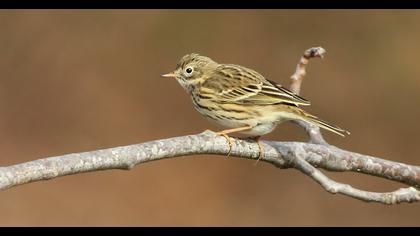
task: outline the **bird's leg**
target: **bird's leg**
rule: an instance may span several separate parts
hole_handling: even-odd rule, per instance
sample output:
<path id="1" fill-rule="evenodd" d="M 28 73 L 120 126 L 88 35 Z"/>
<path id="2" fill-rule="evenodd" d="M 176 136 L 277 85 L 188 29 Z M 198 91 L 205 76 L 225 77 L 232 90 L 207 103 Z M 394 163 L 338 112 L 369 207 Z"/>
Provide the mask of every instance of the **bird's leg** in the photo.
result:
<path id="1" fill-rule="evenodd" d="M 243 131 L 248 130 L 253 128 L 252 126 L 248 125 L 247 126 L 241 127 L 230 129 L 225 130 L 217 132 L 215 133 L 224 137 L 225 137 L 228 142 L 229 146 L 229 151 L 227 155 L 229 158 L 232 149 L 233 143 L 228 135 L 228 134 Z"/>
<path id="2" fill-rule="evenodd" d="M 253 138 L 256 142 L 259 148 L 259 155 L 257 160 L 254 165 L 258 165 L 257 164 L 259 161 L 264 155 L 264 148 L 263 146 L 259 140 L 260 140 L 261 136 L 257 136 Z"/>

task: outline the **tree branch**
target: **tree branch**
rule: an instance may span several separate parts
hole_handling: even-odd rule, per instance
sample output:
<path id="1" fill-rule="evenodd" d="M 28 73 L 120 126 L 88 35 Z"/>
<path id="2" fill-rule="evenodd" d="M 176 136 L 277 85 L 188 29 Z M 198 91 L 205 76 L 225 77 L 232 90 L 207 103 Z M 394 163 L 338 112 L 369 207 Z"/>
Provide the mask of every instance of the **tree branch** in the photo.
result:
<path id="1" fill-rule="evenodd" d="M 23 184 L 42 180 L 46 180 L 61 176 L 99 170 L 118 169 L 131 169 L 136 165 L 150 161 L 154 161 L 167 158 L 200 154 L 216 154 L 225 159 L 229 149 L 226 139 L 210 131 L 206 131 L 200 134 L 177 137 L 138 144 L 80 153 L 76 153 L 42 159 L 6 167 L 0 167 L 0 190 Z M 322 175 L 313 166 L 331 171 L 354 171 L 389 179 L 414 186 L 420 186 L 420 167 L 411 166 L 343 150 L 333 146 L 298 142 L 285 142 L 263 141 L 265 153 L 261 160 L 282 168 L 296 168 L 316 179 L 325 177 L 318 177 Z M 237 157 L 249 159 L 257 159 L 259 154 L 258 146 L 254 141 L 248 140 L 234 139 L 231 155 Z M 400 201 L 390 202 L 392 194 L 386 192 L 383 199 L 383 203 L 397 203 Z M 419 200 L 419 191 L 411 193 L 410 201 Z M 302 164 L 302 159 L 314 169 L 307 170 L 307 164 Z M 402 195 L 398 193 L 396 196 Z"/>
<path id="2" fill-rule="evenodd" d="M 420 167 L 390 161 L 371 156 L 350 152 L 328 144 L 324 139 L 319 129 L 304 122 L 295 122 L 304 128 L 310 138 L 309 143 L 264 141 L 264 154 L 261 160 L 272 164 L 280 168 L 295 168 L 310 177 L 330 193 L 340 193 L 360 200 L 377 202 L 387 204 L 393 204 L 405 202 L 414 202 L 420 200 L 420 192 L 416 189 L 420 184 Z M 101 170 L 116 169 L 130 169 L 141 163 L 174 157 L 202 154 L 228 155 L 229 146 L 225 138 L 210 131 L 206 131 L 200 134 L 185 136 L 153 141 L 145 143 L 80 153 L 76 153 L 42 159 L 6 167 L 0 167 L 0 190 L 2 190 L 23 184 L 68 175 Z M 359 190 L 348 185 L 336 182 L 328 178 L 317 167 L 330 171 L 352 171 L 388 179 L 412 186 L 408 188 L 402 188 L 393 192 L 381 193 Z M 305 70 L 305 66 L 311 57 L 321 57 L 326 52 L 321 47 L 308 49 L 305 53 L 298 65 L 295 73 L 292 77 L 292 83 L 290 87 L 295 93 L 299 93 Z M 259 149 L 255 141 L 242 139 L 232 139 L 234 143 L 231 152 L 231 156 L 250 159 L 257 159 L 259 155 Z"/>

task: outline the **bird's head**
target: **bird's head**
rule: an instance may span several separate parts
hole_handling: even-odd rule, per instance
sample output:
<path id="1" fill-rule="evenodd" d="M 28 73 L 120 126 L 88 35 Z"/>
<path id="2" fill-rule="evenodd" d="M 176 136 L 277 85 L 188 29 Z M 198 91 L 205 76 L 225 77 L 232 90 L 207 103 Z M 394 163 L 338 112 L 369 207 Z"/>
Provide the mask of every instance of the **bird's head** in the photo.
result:
<path id="1" fill-rule="evenodd" d="M 212 71 L 218 64 L 208 57 L 202 56 L 196 53 L 192 53 L 186 55 L 181 58 L 176 67 L 175 71 L 161 76 L 166 77 L 174 78 L 180 83 L 182 87 L 188 91 L 194 86 L 203 82 L 208 78 Z"/>

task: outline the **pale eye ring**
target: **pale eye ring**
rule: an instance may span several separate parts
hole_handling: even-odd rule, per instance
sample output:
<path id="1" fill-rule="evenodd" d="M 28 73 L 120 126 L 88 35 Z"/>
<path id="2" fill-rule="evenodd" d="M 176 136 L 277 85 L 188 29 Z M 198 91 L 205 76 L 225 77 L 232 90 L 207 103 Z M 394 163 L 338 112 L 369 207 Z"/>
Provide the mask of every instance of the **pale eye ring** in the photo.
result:
<path id="1" fill-rule="evenodd" d="M 187 67 L 185 70 L 185 71 L 187 75 L 191 75 L 193 71 L 193 68 L 191 67 Z"/>

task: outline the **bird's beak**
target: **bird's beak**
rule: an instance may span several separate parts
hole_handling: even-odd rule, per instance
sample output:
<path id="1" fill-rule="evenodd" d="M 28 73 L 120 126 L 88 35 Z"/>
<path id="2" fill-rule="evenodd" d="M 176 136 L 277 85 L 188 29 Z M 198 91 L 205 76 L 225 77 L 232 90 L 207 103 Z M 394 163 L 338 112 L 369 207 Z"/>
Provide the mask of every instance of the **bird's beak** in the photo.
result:
<path id="1" fill-rule="evenodd" d="M 166 74 L 162 75 L 162 77 L 175 78 L 176 78 L 176 76 L 174 72 L 173 72 Z"/>

